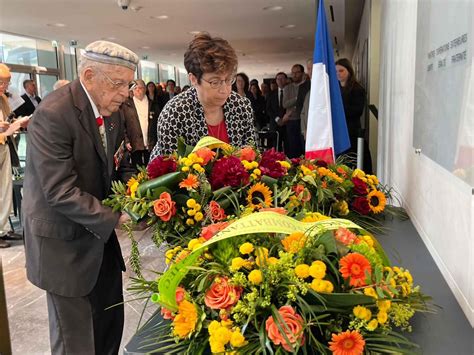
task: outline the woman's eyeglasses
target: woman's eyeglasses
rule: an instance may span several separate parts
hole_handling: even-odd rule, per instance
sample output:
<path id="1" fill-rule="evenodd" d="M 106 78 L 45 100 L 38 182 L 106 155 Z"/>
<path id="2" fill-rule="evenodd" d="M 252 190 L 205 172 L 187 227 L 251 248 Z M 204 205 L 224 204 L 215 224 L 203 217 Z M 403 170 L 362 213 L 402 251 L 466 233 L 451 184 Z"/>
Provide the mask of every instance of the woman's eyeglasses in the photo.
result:
<path id="1" fill-rule="evenodd" d="M 210 84 L 210 87 L 213 89 L 217 89 L 223 86 L 224 85 L 229 86 L 235 83 L 236 79 L 236 78 L 234 75 L 233 77 L 225 79 L 226 80 L 215 79 L 209 80 L 209 81 L 201 77 L 202 80 Z"/>

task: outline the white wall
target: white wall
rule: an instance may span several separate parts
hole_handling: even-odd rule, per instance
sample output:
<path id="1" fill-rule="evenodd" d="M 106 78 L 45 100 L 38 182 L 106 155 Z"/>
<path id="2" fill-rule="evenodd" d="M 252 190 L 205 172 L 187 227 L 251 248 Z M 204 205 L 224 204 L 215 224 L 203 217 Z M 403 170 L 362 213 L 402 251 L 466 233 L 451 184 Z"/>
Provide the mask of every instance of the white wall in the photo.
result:
<path id="1" fill-rule="evenodd" d="M 415 154 L 412 143 L 413 135 L 416 40 L 417 11 L 417 1 L 410 0 L 382 1 L 380 56 L 380 93 L 378 159 L 378 174 L 383 182 L 394 187 L 401 195 L 404 206 L 407 210 L 415 226 L 456 298 L 474 328 L 474 242 L 474 224 L 473 220 L 474 200 L 471 187 L 425 156 Z"/>

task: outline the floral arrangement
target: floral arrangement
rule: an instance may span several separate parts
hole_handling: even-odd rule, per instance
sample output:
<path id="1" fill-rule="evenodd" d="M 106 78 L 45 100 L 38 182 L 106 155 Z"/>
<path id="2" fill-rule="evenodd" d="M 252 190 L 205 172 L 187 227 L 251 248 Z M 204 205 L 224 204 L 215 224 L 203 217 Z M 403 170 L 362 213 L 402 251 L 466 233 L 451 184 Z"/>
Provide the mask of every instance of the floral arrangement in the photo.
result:
<path id="1" fill-rule="evenodd" d="M 158 247 L 164 240 L 178 246 L 185 246 L 196 234 L 211 235 L 211 230 L 225 227 L 229 221 L 256 212 L 271 209 L 299 219 L 311 221 L 332 217 L 342 217 L 355 221 L 368 230 L 375 231 L 381 226 L 377 223 L 392 207 L 387 204 L 391 192 L 381 185 L 375 175 L 369 175 L 358 169 L 353 170 L 341 163 L 328 165 L 324 162 L 300 159 L 288 159 L 284 154 L 273 149 L 261 152 L 252 147 L 236 148 L 210 137 L 205 137 L 193 148 L 180 143 L 178 151 L 170 156 L 159 156 L 137 175 L 131 178 L 126 185 L 120 182 L 113 182 L 113 193 L 104 203 L 114 209 L 128 211 L 135 223 L 143 219 L 153 230 L 153 239 Z M 140 263 L 137 246 L 129 225 L 129 234 L 132 239 L 132 265 L 136 273 L 140 275 Z"/>
<path id="2" fill-rule="evenodd" d="M 183 247 L 171 247 L 166 254 L 169 269 L 153 281 L 136 280 L 135 290 L 151 296 L 151 300 L 159 306 L 162 319 L 148 342 L 155 344 L 157 352 L 198 354 L 210 352 L 214 354 L 297 353 L 351 355 L 366 353 L 410 353 L 416 346 L 400 334 L 399 330 L 410 330 L 410 318 L 418 311 L 427 311 L 426 298 L 415 284 L 409 270 L 391 265 L 382 248 L 372 235 L 357 225 L 347 220 L 329 218 L 315 222 L 308 222 L 316 216 L 310 212 L 301 220 L 270 211 L 264 211 L 229 221 L 227 227 L 206 238 L 203 234 L 197 234 Z"/>

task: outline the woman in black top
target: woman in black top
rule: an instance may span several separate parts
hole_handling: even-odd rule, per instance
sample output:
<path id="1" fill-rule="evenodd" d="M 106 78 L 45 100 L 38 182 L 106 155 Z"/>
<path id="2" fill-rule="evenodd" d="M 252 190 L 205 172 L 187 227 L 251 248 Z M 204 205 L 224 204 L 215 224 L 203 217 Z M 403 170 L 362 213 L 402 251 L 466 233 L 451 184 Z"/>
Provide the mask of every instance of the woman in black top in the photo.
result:
<path id="1" fill-rule="evenodd" d="M 343 58 L 336 61 L 336 72 L 340 83 L 346 121 L 351 145 L 351 148 L 344 153 L 357 153 L 357 139 L 361 134 L 361 117 L 366 105 L 366 90 L 356 81 L 354 70 L 349 59 Z M 369 149 L 367 143 L 364 138 L 364 170 L 368 173 L 372 173 L 372 164 Z"/>
<path id="2" fill-rule="evenodd" d="M 259 130 L 263 129 L 268 123 L 268 119 L 266 115 L 266 102 L 265 97 L 262 95 L 257 83 L 256 85 L 255 83 L 250 85 L 250 93 L 248 96 L 252 105 L 254 113 L 257 126 Z"/>

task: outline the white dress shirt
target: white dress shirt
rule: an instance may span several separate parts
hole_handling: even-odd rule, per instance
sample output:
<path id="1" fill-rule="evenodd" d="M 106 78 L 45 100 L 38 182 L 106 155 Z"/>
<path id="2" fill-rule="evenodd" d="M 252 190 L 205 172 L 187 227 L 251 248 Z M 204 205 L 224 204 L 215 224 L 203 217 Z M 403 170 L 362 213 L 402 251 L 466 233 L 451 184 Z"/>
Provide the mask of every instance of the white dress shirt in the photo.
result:
<path id="1" fill-rule="evenodd" d="M 31 95 L 27 94 L 27 96 L 28 96 L 30 100 L 33 104 L 35 108 L 37 107 L 39 103 L 37 102 L 36 97 L 35 95 Z"/>
<path id="2" fill-rule="evenodd" d="M 149 108 L 149 104 L 147 96 L 145 95 L 143 99 L 141 100 L 134 96 L 133 99 L 137 112 L 139 119 L 141 130 L 142 130 L 143 140 L 145 148 L 147 148 L 148 144 L 148 122 Z"/>
<path id="3" fill-rule="evenodd" d="M 84 90 L 87 96 L 92 107 L 95 118 L 102 117 L 102 115 L 100 114 L 96 105 L 93 101 L 85 87 L 82 82 L 80 82 L 82 87 Z M 104 147 L 106 153 L 107 151 L 107 139 L 105 129 L 105 118 L 102 125 L 102 126 L 99 127 L 99 131 Z"/>

